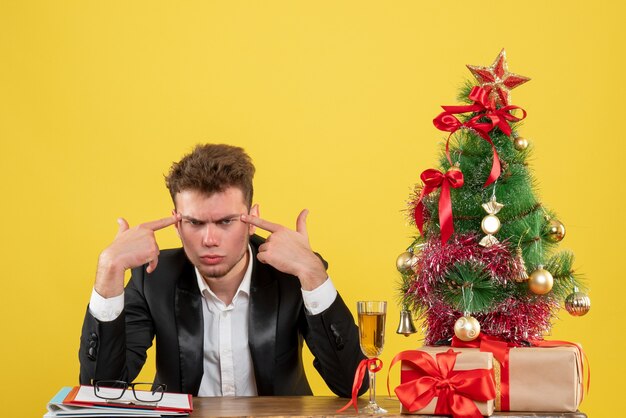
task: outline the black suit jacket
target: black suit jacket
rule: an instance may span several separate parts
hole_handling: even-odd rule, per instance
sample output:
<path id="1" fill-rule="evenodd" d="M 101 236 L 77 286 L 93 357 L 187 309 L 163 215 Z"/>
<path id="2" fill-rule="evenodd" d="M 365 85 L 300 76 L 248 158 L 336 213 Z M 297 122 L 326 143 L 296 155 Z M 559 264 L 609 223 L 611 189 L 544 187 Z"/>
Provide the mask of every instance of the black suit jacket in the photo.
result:
<path id="1" fill-rule="evenodd" d="M 166 383 L 168 391 L 197 395 L 203 372 L 203 323 L 202 300 L 193 266 L 181 248 L 161 251 L 157 270 L 147 275 L 145 266 L 132 270 L 132 276 L 125 289 L 125 310 L 115 321 L 99 322 L 87 311 L 83 325 L 79 352 L 81 384 L 91 384 L 92 380 L 114 379 L 132 382 L 140 371 L 146 359 L 146 352 L 156 335 L 156 383 Z M 308 315 L 304 308 L 299 279 L 257 261 L 256 254 L 262 239 L 255 236 L 250 240 L 253 251 L 249 312 L 249 345 L 259 395 L 308 395 L 312 393 L 304 372 L 301 349 L 304 339 L 315 358 L 313 364 L 331 390 L 339 396 L 350 397 L 354 374 L 359 362 L 364 358 L 359 346 L 358 329 L 350 312 L 339 295 L 328 309 L 318 315 Z M 365 378 L 361 393 L 368 389 Z"/>

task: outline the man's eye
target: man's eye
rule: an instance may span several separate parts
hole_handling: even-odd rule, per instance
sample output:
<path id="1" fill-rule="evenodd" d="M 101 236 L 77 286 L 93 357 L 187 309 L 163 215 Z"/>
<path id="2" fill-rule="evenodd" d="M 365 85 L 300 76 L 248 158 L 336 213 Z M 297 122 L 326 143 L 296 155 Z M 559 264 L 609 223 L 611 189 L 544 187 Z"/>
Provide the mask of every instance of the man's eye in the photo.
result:
<path id="1" fill-rule="evenodd" d="M 224 220 L 220 220 L 219 223 L 221 225 L 229 225 L 233 223 L 234 221 L 234 219 L 222 219 Z"/>
<path id="2" fill-rule="evenodd" d="M 202 222 L 197 220 L 193 220 L 189 219 L 191 220 L 187 220 L 188 223 L 194 226 L 198 226 L 202 225 Z"/>

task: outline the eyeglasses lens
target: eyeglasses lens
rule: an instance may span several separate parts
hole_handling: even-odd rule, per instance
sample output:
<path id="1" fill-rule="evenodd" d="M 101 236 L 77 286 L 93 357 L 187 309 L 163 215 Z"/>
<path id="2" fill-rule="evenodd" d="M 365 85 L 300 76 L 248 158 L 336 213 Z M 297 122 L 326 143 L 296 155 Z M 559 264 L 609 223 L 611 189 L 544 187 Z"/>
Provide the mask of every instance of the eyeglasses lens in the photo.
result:
<path id="1" fill-rule="evenodd" d="M 125 382 L 117 381 L 101 381 L 96 383 L 95 389 L 96 395 L 101 398 L 106 399 L 110 399 L 112 400 L 121 398 L 123 394 L 127 387 L 127 385 Z"/>
<path id="2" fill-rule="evenodd" d="M 158 402 L 163 398 L 164 388 L 160 385 L 153 389 L 152 384 L 148 383 L 139 383 L 134 385 L 134 393 L 137 400 L 144 402 Z"/>

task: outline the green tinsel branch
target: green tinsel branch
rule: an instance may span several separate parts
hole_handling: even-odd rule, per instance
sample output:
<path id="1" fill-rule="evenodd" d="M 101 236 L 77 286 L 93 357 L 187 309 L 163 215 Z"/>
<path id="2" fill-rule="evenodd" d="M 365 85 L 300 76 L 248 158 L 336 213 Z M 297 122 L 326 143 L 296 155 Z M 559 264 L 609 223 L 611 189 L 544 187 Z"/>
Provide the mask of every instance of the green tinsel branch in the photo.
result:
<path id="1" fill-rule="evenodd" d="M 553 255 L 547 262 L 544 267 L 547 270 L 552 274 L 554 281 L 552 292 L 553 296 L 560 300 L 564 300 L 573 290 L 574 286 L 584 290 L 585 289 L 581 281 L 582 277 L 574 271 L 573 267 L 574 259 L 574 254 L 570 251 L 564 250 Z"/>
<path id="2" fill-rule="evenodd" d="M 495 305 L 503 300 L 511 293 L 509 289 L 498 288 L 498 283 L 492 279 L 488 271 L 485 271 L 484 267 L 475 263 L 468 262 L 457 264 L 448 274 L 445 280 L 440 286 L 438 290 L 440 296 L 446 304 L 461 312 L 467 312 L 471 313 L 486 312 L 493 308 Z"/>

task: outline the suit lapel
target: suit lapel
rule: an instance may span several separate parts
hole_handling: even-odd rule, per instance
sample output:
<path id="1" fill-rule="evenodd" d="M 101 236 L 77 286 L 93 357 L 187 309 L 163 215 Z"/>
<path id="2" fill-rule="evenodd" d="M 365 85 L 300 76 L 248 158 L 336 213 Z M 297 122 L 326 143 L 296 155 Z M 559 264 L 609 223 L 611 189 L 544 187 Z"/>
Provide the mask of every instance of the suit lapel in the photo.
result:
<path id="1" fill-rule="evenodd" d="M 204 330 L 202 308 L 202 298 L 200 294 L 194 269 L 192 263 L 186 262 L 177 283 L 175 299 L 175 310 L 178 335 L 181 384 L 181 392 L 186 393 L 197 394 L 199 389 L 203 373 L 203 336 Z"/>
<path id="2" fill-rule="evenodd" d="M 253 244 L 253 266 L 250 291 L 249 319 L 248 336 L 250 349 L 254 367 L 258 395 L 274 395 L 274 389 L 276 335 L 278 308 L 278 281 L 270 275 L 268 267 L 256 259 L 256 249 Z"/>

